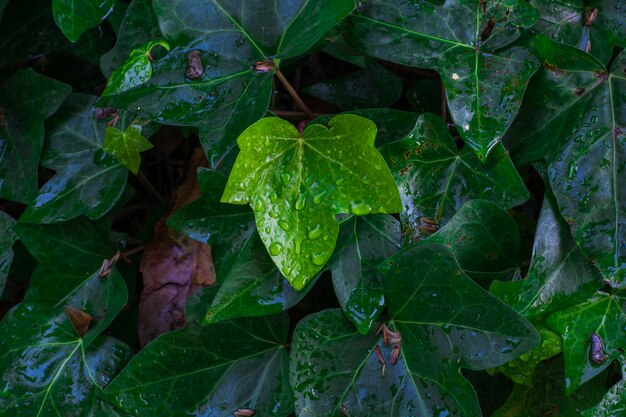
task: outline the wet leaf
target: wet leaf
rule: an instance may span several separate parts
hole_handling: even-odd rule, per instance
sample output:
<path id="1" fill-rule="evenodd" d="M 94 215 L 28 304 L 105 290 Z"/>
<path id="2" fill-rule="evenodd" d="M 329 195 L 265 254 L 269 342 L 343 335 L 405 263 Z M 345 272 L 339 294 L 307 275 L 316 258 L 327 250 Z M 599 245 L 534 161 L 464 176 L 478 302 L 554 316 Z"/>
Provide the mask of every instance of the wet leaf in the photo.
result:
<path id="1" fill-rule="evenodd" d="M 67 38 L 75 43 L 84 31 L 100 24 L 112 10 L 116 0 L 93 1 L 91 0 L 52 0 L 52 10 L 55 22 Z"/>
<path id="2" fill-rule="evenodd" d="M 390 107 L 400 99 L 403 87 L 401 79 L 392 72 L 377 64 L 372 64 L 364 69 L 335 79 L 315 84 L 304 89 L 303 92 L 332 104 L 342 110 L 352 110 L 362 108 Z"/>
<path id="3" fill-rule="evenodd" d="M 548 317 L 546 322 L 547 326 L 561 335 L 563 339 L 563 349 L 565 364 L 565 389 L 567 394 L 573 392 L 583 384 L 602 372 L 606 368 L 617 358 L 626 346 L 626 334 L 623 329 L 626 324 L 626 315 L 623 311 L 624 301 L 619 297 L 599 292 L 587 301 L 553 313 Z M 600 336 L 606 356 L 605 360 L 601 363 L 592 359 L 591 336 L 594 332 Z"/>
<path id="4" fill-rule="evenodd" d="M 497 144 L 513 120 L 519 108 L 524 91 L 530 77 L 535 71 L 539 62 L 528 48 L 519 45 L 508 46 L 520 36 L 520 28 L 532 27 L 538 16 L 537 11 L 524 0 L 512 0 L 504 2 L 475 0 L 471 1 L 453 0 L 438 4 L 425 0 L 406 2 L 394 2 L 392 8 L 388 3 L 377 0 L 360 1 L 356 12 L 349 20 L 348 42 L 358 49 L 372 56 L 409 66 L 434 69 L 440 73 L 445 87 L 450 112 L 463 139 L 476 153 L 480 160 L 484 160 Z"/>
<path id="5" fill-rule="evenodd" d="M 104 143 L 102 147 L 103 151 L 115 156 L 117 160 L 126 166 L 132 173 L 137 174 L 141 161 L 140 152 L 150 149 L 154 146 L 149 141 L 142 136 L 141 131 L 142 129 L 140 125 L 129 125 L 124 132 L 114 127 L 107 127 L 105 133 Z"/>
<path id="6" fill-rule="evenodd" d="M 85 215 L 92 219 L 98 219 L 108 212 L 123 194 L 125 188 L 128 172 L 113 156 L 107 154 L 102 151 L 107 121 L 95 119 L 94 114 L 94 105 L 95 97 L 83 94 L 73 94 L 64 104 L 52 122 L 53 127 L 47 135 L 47 145 L 41 164 L 56 171 L 55 175 L 40 188 L 38 195 L 19 219 L 23 222 L 33 222 L 52 223 L 72 219 L 80 215 Z"/>
<path id="7" fill-rule="evenodd" d="M 29 202 L 37 193 L 37 170 L 43 142 L 44 132 L 43 121 L 54 113 L 71 90 L 70 86 L 38 74 L 31 70 L 23 70 L 16 73 L 4 81 L 0 86 L 0 197 L 25 203 Z"/>
<path id="8" fill-rule="evenodd" d="M 360 335 L 338 310 L 327 310 L 307 317 L 298 324 L 292 344 L 291 378 L 296 397 L 296 411 L 299 416 L 342 416 L 342 409 L 349 410 L 349 416 L 384 415 L 446 415 L 479 416 L 480 412 L 472 386 L 459 372 L 460 367 L 477 370 L 501 365 L 529 350 L 538 342 L 538 336 L 532 326 L 508 307 L 476 285 L 462 273 L 449 250 L 437 244 L 418 244 L 404 249 L 385 262 L 382 267 L 385 278 L 385 296 L 391 318 L 387 325 L 401 336 L 399 361 L 393 366 L 390 357 L 394 344 L 385 345 L 380 336 Z M 384 370 L 375 350 L 380 349 L 382 359 L 386 362 Z"/>
<path id="9" fill-rule="evenodd" d="M 624 109 L 626 53 L 620 53 L 613 62 L 610 73 L 597 59 L 575 48 L 552 42 L 545 38 L 538 38 L 535 43 L 545 62 L 543 68 L 533 80 L 528 97 L 507 138 L 511 146 L 511 151 L 519 162 L 523 163 L 545 159 L 548 164 L 548 180 L 557 200 L 561 214 L 570 225 L 572 235 L 585 256 L 591 259 L 611 286 L 622 287 L 626 278 L 626 190 L 621 181 L 626 171 L 625 159 L 626 145 L 626 116 Z"/>
<path id="10" fill-rule="evenodd" d="M 401 210 L 397 189 L 381 155 L 373 147 L 377 128 L 371 121 L 355 115 L 338 115 L 329 122 L 330 129 L 318 124 L 308 125 L 301 136 L 292 124 L 277 118 L 265 118 L 248 128 L 237 140 L 241 151 L 229 177 L 222 201 L 237 204 L 251 204 L 255 213 L 257 229 L 275 264 L 295 289 L 301 290 L 329 259 L 334 249 L 339 229 L 334 214 L 347 213 L 362 215 L 373 213 L 392 213 Z"/>
<path id="11" fill-rule="evenodd" d="M 192 326 L 163 335 L 137 354 L 126 368 L 105 390 L 105 397 L 119 408 L 139 417 L 183 416 L 188 414 L 221 415 L 232 415 L 235 410 L 245 408 L 255 410 L 257 416 L 287 416 L 293 409 L 288 377 L 288 354 L 285 348 L 288 326 L 286 315 L 259 318 L 232 320 L 204 327 Z"/>
<path id="12" fill-rule="evenodd" d="M 602 281 L 599 273 L 581 253 L 571 235 L 568 226 L 558 212 L 558 207 L 551 190 L 547 188 L 537 226 L 531 263 L 526 279 L 520 281 L 504 282 L 495 281 L 490 289 L 492 293 L 502 299 L 526 318 L 537 318 L 584 301 L 602 287 Z"/>
<path id="13" fill-rule="evenodd" d="M 420 116 L 411 132 L 406 137 L 399 137 L 381 148 L 381 152 L 388 164 L 400 191 L 403 207 L 400 217 L 402 224 L 403 237 L 405 244 L 428 236 L 433 232 L 428 230 L 420 230 L 421 218 L 430 218 L 440 228 L 459 210 L 464 203 L 472 199 L 486 199 L 504 208 L 516 206 L 528 199 L 529 194 L 502 144 L 496 145 L 485 163 L 481 163 L 471 150 L 465 149 L 458 151 L 455 143 L 442 119 L 432 114 L 425 114 Z"/>
<path id="14" fill-rule="evenodd" d="M 216 289 L 202 291 L 194 308 L 193 315 L 208 324 L 243 316 L 260 316 L 276 313 L 292 307 L 306 295 L 307 290 L 298 292 L 294 290 L 276 268 L 255 229 L 254 216 L 248 207 L 219 203 L 228 179 L 215 171 L 201 168 L 198 172 L 198 179 L 203 195 L 197 200 L 177 210 L 168 220 L 168 224 L 191 238 L 211 245 L 218 284 Z M 314 280 L 309 285 L 309 289 L 313 284 Z"/>
<path id="15" fill-rule="evenodd" d="M 368 334 L 384 308 L 384 301 L 382 277 L 376 267 L 384 260 L 392 256 L 400 248 L 400 230 L 398 221 L 392 216 L 386 215 L 353 216 L 341 224 L 338 240 L 339 244 L 329 265 L 337 298 L 344 312 L 357 328 L 361 334 Z"/>
<path id="16" fill-rule="evenodd" d="M 622 379 L 610 388 L 610 389 L 598 404 L 582 413 L 582 417 L 618 417 L 626 413 L 626 365 L 622 365 Z M 623 356 L 620 361 L 622 364 L 626 363 Z"/>
<path id="17" fill-rule="evenodd" d="M 578 391 L 569 395 L 565 394 L 563 375 L 563 360 L 558 356 L 552 361 L 543 363 L 538 366 L 533 374 L 531 385 L 516 385 L 507 402 L 494 413 L 491 417 L 534 417 L 557 416 L 567 417 L 580 415 L 581 411 L 596 403 L 602 396 L 605 391 L 604 382 L 600 377 L 596 383 L 591 384 L 587 389 Z"/>
<path id="18" fill-rule="evenodd" d="M 16 221 L 10 216 L 4 212 L 0 212 L 0 296 L 2 295 L 13 257 L 13 253 L 12 246 L 17 239 L 17 235 L 13 229 Z"/>

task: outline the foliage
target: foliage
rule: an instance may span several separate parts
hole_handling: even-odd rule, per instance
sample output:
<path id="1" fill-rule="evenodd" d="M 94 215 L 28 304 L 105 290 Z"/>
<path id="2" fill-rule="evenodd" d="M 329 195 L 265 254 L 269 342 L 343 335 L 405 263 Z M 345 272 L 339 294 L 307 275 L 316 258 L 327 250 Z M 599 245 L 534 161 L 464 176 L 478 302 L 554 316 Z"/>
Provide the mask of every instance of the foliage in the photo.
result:
<path id="1" fill-rule="evenodd" d="M 626 4 L 621 0 L 529 0 L 144 0 L 91 2 L 84 0 L 0 0 L 0 369 L 0 416 L 381 416 L 621 416 L 626 408 L 626 213 Z M 155 284 L 166 295 L 162 309 L 147 309 L 141 272 L 158 256 L 172 275 Z M 146 318 L 173 326 L 144 347 L 136 337 Z M 201 249 L 188 253 L 189 241 Z"/>

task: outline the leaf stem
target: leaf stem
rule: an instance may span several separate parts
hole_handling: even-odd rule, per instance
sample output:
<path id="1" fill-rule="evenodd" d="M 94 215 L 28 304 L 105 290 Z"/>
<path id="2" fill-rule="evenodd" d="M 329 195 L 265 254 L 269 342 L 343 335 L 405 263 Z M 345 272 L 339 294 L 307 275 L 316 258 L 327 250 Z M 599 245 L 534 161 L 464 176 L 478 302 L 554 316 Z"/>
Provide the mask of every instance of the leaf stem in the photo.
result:
<path id="1" fill-rule="evenodd" d="M 303 112 L 297 111 L 281 110 L 275 109 L 273 110 L 269 110 L 277 116 L 287 119 L 304 119 L 309 116 Z M 327 115 L 327 113 L 313 113 L 314 118 L 322 116 Z"/>
<path id="2" fill-rule="evenodd" d="M 140 170 L 139 170 L 137 174 L 137 178 L 142 185 L 146 190 L 150 194 L 155 198 L 161 203 L 165 203 L 166 201 L 163 197 L 158 191 L 151 183 L 144 173 Z"/>
<path id="3" fill-rule="evenodd" d="M 296 91 L 278 68 L 276 68 L 275 72 L 278 78 L 289 94 L 292 98 L 299 109 L 302 110 L 309 119 L 314 119 L 315 117 L 314 113 L 310 110 L 302 100 Z"/>

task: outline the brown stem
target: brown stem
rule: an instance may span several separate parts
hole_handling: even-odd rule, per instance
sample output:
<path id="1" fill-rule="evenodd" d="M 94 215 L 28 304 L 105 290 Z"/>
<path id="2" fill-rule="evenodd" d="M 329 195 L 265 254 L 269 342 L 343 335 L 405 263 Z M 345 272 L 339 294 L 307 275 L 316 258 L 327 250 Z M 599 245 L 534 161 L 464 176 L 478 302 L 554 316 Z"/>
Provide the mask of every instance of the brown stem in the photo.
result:
<path id="1" fill-rule="evenodd" d="M 126 258 L 144 250 L 145 249 L 147 245 L 145 244 L 138 246 L 125 252 L 121 253 L 121 257 L 124 258 Z"/>
<path id="2" fill-rule="evenodd" d="M 276 68 L 275 72 L 278 78 L 281 82 L 291 97 L 294 101 L 298 108 L 304 112 L 309 119 L 313 119 L 315 117 L 313 112 L 309 109 L 299 96 L 298 94 L 289 82 L 278 68 Z"/>
<path id="3" fill-rule="evenodd" d="M 298 111 L 280 110 L 274 109 L 276 110 L 271 110 L 272 113 L 282 118 L 289 119 L 304 119 L 310 116 L 308 116 L 308 115 L 303 112 Z M 322 116 L 327 114 L 325 113 L 313 113 L 314 118 L 315 118 Z"/>
<path id="4" fill-rule="evenodd" d="M 161 203 L 165 203 L 166 201 L 163 197 L 158 191 L 151 183 L 144 173 L 140 170 L 137 174 L 137 177 L 139 181 L 146 190 L 150 194 L 154 197 Z"/>

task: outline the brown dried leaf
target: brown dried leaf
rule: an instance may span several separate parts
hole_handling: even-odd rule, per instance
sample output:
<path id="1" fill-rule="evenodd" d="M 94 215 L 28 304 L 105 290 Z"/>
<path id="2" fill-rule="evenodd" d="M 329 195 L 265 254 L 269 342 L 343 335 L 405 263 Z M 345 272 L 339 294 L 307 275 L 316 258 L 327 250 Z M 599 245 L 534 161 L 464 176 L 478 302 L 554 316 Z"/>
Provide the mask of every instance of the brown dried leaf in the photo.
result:
<path id="1" fill-rule="evenodd" d="M 68 305 L 64 307 L 65 313 L 74 328 L 77 332 L 81 339 L 88 330 L 90 326 L 93 321 L 93 317 L 89 314 L 79 309 L 72 307 Z"/>

